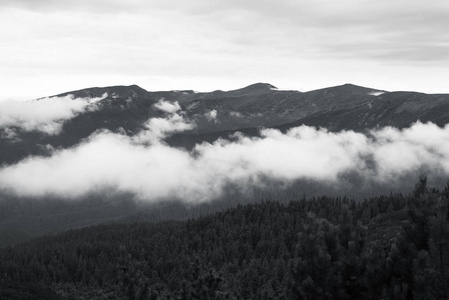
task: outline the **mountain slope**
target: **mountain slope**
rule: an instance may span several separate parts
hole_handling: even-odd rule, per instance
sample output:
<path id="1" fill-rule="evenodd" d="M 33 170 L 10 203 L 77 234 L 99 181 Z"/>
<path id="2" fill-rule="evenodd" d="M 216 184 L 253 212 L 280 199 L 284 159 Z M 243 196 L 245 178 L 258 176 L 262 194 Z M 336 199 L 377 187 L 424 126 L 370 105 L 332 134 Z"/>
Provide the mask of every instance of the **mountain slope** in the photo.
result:
<path id="1" fill-rule="evenodd" d="M 0 164 L 10 164 L 30 155 L 45 155 L 49 144 L 52 148 L 68 148 L 80 142 L 97 130 L 119 131 L 134 135 L 149 118 L 164 116 L 153 106 L 161 99 L 172 102 L 178 101 L 185 112 L 185 116 L 197 124 L 194 129 L 178 136 L 176 146 L 184 146 L 180 141 L 185 140 L 187 145 L 192 145 L 191 140 L 199 143 L 204 136 L 207 142 L 214 136 L 221 136 L 225 133 L 246 128 L 272 127 L 284 130 L 304 124 L 319 127 L 324 127 L 332 131 L 349 130 L 363 131 L 383 126 L 406 127 L 419 120 L 423 122 L 430 121 L 442 126 L 449 122 L 449 94 L 425 94 L 413 92 L 389 92 L 348 84 L 306 92 L 276 90 L 275 86 L 265 83 L 259 83 L 231 91 L 216 91 L 208 93 L 198 93 L 191 91 L 179 91 L 149 92 L 136 85 L 127 86 L 97 87 L 64 93 L 56 96 L 61 97 L 71 95 L 75 98 L 104 98 L 95 104 L 97 109 L 84 112 L 63 123 L 62 133 L 58 135 L 47 135 L 36 131 L 28 132 L 18 130 L 18 139 L 10 140 L 2 129 L 0 135 Z"/>

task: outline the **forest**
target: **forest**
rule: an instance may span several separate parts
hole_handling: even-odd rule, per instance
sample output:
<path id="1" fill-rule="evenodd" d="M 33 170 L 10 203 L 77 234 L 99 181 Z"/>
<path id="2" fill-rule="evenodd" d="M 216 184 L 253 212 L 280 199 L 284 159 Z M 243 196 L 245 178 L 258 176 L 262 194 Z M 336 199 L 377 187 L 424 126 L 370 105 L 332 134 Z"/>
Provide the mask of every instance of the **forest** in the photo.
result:
<path id="1" fill-rule="evenodd" d="M 226 210 L 181 221 L 141 222 L 106 224 L 68 231 L 52 236 L 41 237 L 28 242 L 0 249 L 0 299 L 448 299 L 449 293 L 449 184 L 442 190 L 427 188 L 427 180 L 423 176 L 409 195 L 398 193 L 358 201 L 345 197 L 325 196 L 299 199 L 287 203 L 273 200 L 235 206 Z"/>

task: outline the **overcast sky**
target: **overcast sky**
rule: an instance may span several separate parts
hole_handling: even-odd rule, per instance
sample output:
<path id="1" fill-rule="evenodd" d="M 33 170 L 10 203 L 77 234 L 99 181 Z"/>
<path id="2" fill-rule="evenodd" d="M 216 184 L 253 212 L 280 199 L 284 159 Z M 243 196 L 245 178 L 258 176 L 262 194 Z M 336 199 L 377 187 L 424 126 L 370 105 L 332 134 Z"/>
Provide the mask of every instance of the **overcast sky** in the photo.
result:
<path id="1" fill-rule="evenodd" d="M 122 85 L 136 84 L 148 90 L 192 89 L 202 91 L 235 89 L 257 82 L 268 82 L 282 89 L 308 90 L 347 83 L 388 90 L 412 90 L 430 93 L 449 93 L 449 2 L 444 0 L 421 1 L 411 0 L 308 0 L 190 0 L 186 1 L 162 0 L 0 0 L 0 100 L 42 97 L 72 90 L 95 86 Z"/>

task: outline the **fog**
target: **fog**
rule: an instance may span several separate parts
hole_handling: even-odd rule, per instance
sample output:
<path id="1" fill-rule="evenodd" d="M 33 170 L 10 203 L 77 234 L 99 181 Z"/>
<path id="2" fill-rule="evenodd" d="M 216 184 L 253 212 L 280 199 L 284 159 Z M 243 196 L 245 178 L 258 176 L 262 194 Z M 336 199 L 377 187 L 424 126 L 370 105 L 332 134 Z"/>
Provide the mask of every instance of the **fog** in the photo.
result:
<path id="1" fill-rule="evenodd" d="M 185 118 L 178 105 L 160 101 L 155 107 L 165 112 L 165 117 L 148 119 L 144 130 L 133 136 L 115 133 L 106 130 L 98 131 L 73 148 L 56 150 L 50 157 L 29 157 L 13 165 L 5 166 L 0 169 L 0 187 L 19 196 L 36 196 L 55 195 L 74 199 L 92 192 L 106 189 L 119 192 L 130 192 L 143 201 L 153 202 L 168 199 L 177 199 L 192 203 L 204 202 L 219 197 L 227 184 L 232 183 L 241 186 L 256 185 L 266 178 L 287 183 L 302 179 L 338 185 L 341 177 L 349 172 L 355 173 L 367 180 L 378 183 L 391 182 L 405 175 L 426 168 L 443 175 L 449 174 L 449 126 L 442 128 L 430 123 L 417 123 L 408 128 L 400 130 L 389 127 L 371 131 L 368 135 L 351 131 L 334 132 L 305 126 L 295 127 L 284 133 L 274 129 L 262 129 L 259 137 L 250 137 L 237 133 L 228 140 L 221 139 L 214 142 L 198 144 L 191 151 L 170 146 L 163 141 L 170 134 L 193 128 L 195 124 Z"/>
<path id="2" fill-rule="evenodd" d="M 24 101 L 0 101 L 0 129 L 3 129 L 3 137 L 14 137 L 15 130 L 30 131 L 39 131 L 51 135 L 59 134 L 62 128 L 63 122 L 72 118 L 79 114 L 88 110 L 93 110 L 97 109 L 96 102 L 106 98 L 106 94 L 99 98 L 74 98 L 72 94 L 64 97 L 57 97 L 43 98 L 38 100 Z"/>

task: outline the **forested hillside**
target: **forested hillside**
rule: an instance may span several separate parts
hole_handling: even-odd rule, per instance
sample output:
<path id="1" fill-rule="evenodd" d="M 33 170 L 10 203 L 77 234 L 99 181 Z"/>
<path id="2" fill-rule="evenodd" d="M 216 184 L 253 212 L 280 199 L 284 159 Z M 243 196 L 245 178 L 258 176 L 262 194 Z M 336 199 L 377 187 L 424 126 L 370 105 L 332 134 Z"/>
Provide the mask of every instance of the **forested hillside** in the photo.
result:
<path id="1" fill-rule="evenodd" d="M 411 196 L 393 195 L 358 202 L 345 198 L 323 197 L 293 201 L 287 205 L 272 201 L 240 206 L 216 214 L 180 222 L 146 223 L 103 225 L 65 232 L 56 236 L 39 238 L 28 243 L 4 249 L 0 252 L 1 299 L 24 299 L 28 298 L 56 299 L 446 299 L 449 293 L 448 282 L 449 253 L 448 249 L 449 227 L 448 219 L 449 187 L 442 191 L 426 189 L 426 180 L 422 179 Z"/>
<path id="2" fill-rule="evenodd" d="M 347 197 L 352 199 L 359 200 L 379 195 L 384 191 L 405 194 L 413 188 L 414 183 L 405 178 L 389 183 L 366 182 L 362 178 L 348 175 L 340 185 L 325 184 L 308 180 L 298 180 L 294 182 L 286 183 L 270 180 L 263 180 L 259 186 L 242 186 L 228 184 L 218 199 L 199 203 L 186 204 L 181 201 L 163 201 L 156 203 L 139 202 L 134 200 L 133 196 L 125 193 L 117 194 L 90 194 L 76 201 L 71 201 L 55 197 L 46 197 L 40 199 L 8 196 L 0 193 L 0 248 L 31 240 L 39 236 L 54 234 L 67 230 L 113 222 L 118 223 L 149 222 L 176 221 L 185 220 L 211 214 L 232 208 L 239 204 L 256 203 L 262 201 L 276 201 L 286 204 L 293 200 L 331 195 L 335 197 Z M 444 187 L 444 181 L 439 182 L 433 178 L 428 178 L 432 185 Z"/>

